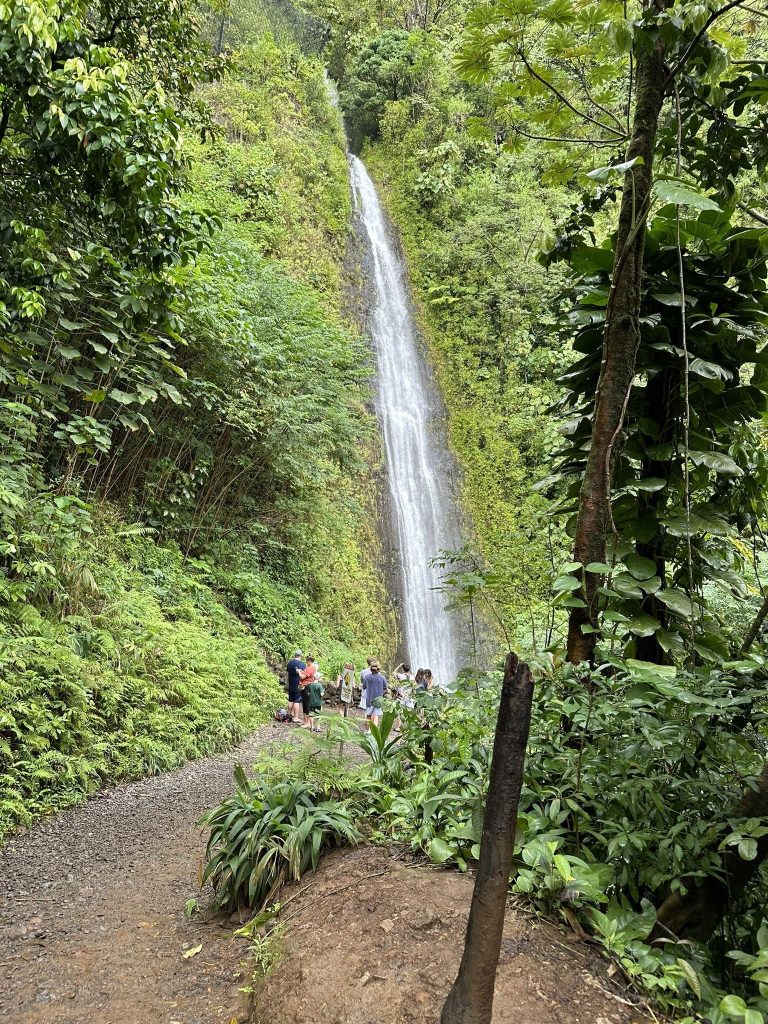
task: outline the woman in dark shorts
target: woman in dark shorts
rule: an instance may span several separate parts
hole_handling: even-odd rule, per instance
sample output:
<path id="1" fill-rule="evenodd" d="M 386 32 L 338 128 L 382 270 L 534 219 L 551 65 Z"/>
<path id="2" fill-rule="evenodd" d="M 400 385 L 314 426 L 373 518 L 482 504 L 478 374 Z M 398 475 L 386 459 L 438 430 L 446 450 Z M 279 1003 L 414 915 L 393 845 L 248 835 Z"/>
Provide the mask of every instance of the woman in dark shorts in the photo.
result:
<path id="1" fill-rule="evenodd" d="M 302 698 L 300 672 L 306 669 L 306 664 L 302 659 L 302 652 L 298 649 L 292 658 L 287 664 L 288 698 L 293 724 L 303 724 L 300 709 Z"/>
<path id="2" fill-rule="evenodd" d="M 314 681 L 317 671 L 317 667 L 314 657 L 308 653 L 306 660 L 307 664 L 304 670 L 299 672 L 302 706 L 304 718 L 304 724 L 308 729 L 310 726 L 310 693 L 309 686 Z"/>

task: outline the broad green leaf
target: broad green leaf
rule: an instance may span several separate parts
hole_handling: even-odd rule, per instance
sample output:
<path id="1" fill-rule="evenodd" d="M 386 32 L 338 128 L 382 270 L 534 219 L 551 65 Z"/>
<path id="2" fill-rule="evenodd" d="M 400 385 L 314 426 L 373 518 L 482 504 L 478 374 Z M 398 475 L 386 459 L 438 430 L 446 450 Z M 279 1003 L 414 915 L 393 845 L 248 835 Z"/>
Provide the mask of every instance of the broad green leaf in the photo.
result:
<path id="1" fill-rule="evenodd" d="M 698 998 L 701 998 L 701 984 L 700 979 L 696 971 L 690 963 L 690 962 L 682 958 L 677 958 L 677 963 L 685 977 L 686 981 L 691 989 Z"/>
<path id="2" fill-rule="evenodd" d="M 653 560 L 640 556 L 635 553 L 630 553 L 623 558 L 624 565 L 635 580 L 646 580 L 656 575 L 656 565 Z"/>
<path id="3" fill-rule="evenodd" d="M 743 471 L 735 461 L 729 456 L 718 452 L 690 451 L 689 456 L 692 462 L 697 466 L 705 466 L 720 474 L 728 476 L 743 476 Z"/>
<path id="4" fill-rule="evenodd" d="M 757 840 L 750 837 L 745 837 L 739 842 L 737 847 L 740 858 L 747 861 L 751 861 L 755 859 L 758 851 Z"/>
<path id="5" fill-rule="evenodd" d="M 454 847 L 450 845 L 440 837 L 434 837 L 430 843 L 428 851 L 430 859 L 435 863 L 442 864 L 454 857 L 456 851 Z"/>
<path id="6" fill-rule="evenodd" d="M 628 170 L 636 164 L 643 164 L 643 157 L 639 156 L 630 160 L 615 164 L 596 168 L 587 173 L 587 177 L 597 181 L 602 182 L 609 180 L 613 176 L 622 175 Z"/>
<path id="7" fill-rule="evenodd" d="M 631 632 L 639 636 L 650 636 L 662 627 L 655 617 L 645 613 L 639 613 L 632 616 L 626 624 L 626 628 Z"/>
<path id="8" fill-rule="evenodd" d="M 646 492 L 657 492 L 663 490 L 667 485 L 668 481 L 662 478 L 652 477 L 647 477 L 638 481 L 633 485 L 636 490 Z"/>
<path id="9" fill-rule="evenodd" d="M 741 997 L 731 994 L 724 997 L 719 1004 L 719 1010 L 727 1016 L 741 1018 L 743 1017 L 747 1009 L 745 1001 Z"/>
<path id="10" fill-rule="evenodd" d="M 674 178 L 657 178 L 654 183 L 653 189 L 657 197 L 663 201 L 673 203 L 677 205 L 688 206 L 698 210 L 707 210 L 720 211 L 720 206 L 712 199 L 699 190 L 695 183 L 684 183 Z"/>
<path id="11" fill-rule="evenodd" d="M 688 618 L 692 617 L 693 611 L 693 606 L 690 599 L 687 594 L 680 590 L 675 588 L 666 588 L 657 592 L 656 598 L 667 606 L 670 610 L 679 615 Z"/>
<path id="12" fill-rule="evenodd" d="M 565 882 L 570 881 L 574 876 L 569 860 L 564 855 L 556 854 L 553 859 L 553 862 L 556 869 Z"/>
<path id="13" fill-rule="evenodd" d="M 567 575 L 558 577 L 553 584 L 553 590 L 557 593 L 562 593 L 575 591 L 581 587 L 581 581 L 573 576 Z"/>
<path id="14" fill-rule="evenodd" d="M 717 363 L 711 362 L 699 358 L 695 358 L 689 361 L 689 368 L 690 372 L 707 379 L 721 379 L 727 381 L 733 378 L 733 373 Z"/>
<path id="15" fill-rule="evenodd" d="M 634 34 L 634 27 L 632 23 L 624 19 L 610 22 L 608 29 L 608 37 L 616 49 L 620 53 L 629 53 L 632 49 Z M 638 158 L 641 162 L 643 158 Z"/>

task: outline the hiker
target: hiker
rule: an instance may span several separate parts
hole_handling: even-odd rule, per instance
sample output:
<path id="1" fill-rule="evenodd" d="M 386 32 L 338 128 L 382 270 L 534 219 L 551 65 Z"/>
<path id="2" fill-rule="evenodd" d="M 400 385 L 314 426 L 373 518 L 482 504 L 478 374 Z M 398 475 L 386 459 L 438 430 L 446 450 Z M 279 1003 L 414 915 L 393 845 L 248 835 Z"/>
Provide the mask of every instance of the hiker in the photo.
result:
<path id="1" fill-rule="evenodd" d="M 421 692 L 425 689 L 424 680 L 424 668 L 419 668 L 415 675 L 414 684 L 415 684 L 414 688 L 416 692 Z"/>
<path id="2" fill-rule="evenodd" d="M 361 694 L 359 706 L 362 710 L 367 711 L 366 682 L 371 673 L 371 667 L 375 659 L 371 657 L 366 658 L 367 667 L 361 671 L 360 675 L 361 687 Z"/>
<path id="3" fill-rule="evenodd" d="M 434 686 L 434 682 L 432 673 L 430 669 L 424 669 L 422 683 L 423 691 L 431 691 Z"/>
<path id="4" fill-rule="evenodd" d="M 302 706 L 302 699 L 299 673 L 307 668 L 306 663 L 302 660 L 303 656 L 301 650 L 296 650 L 293 657 L 287 664 L 288 694 L 289 707 L 291 712 L 291 721 L 295 724 L 302 724 L 303 719 Z"/>
<path id="5" fill-rule="evenodd" d="M 305 688 L 308 692 L 308 709 L 309 725 L 310 731 L 316 732 L 320 732 L 320 727 L 316 717 L 322 710 L 322 698 L 324 695 L 324 689 L 321 681 L 317 674 Z"/>
<path id="6" fill-rule="evenodd" d="M 410 664 L 405 662 L 399 665 L 395 670 L 394 674 L 398 684 L 396 694 L 397 698 L 407 707 L 413 707 L 412 691 L 415 680 L 410 668 Z"/>
<path id="7" fill-rule="evenodd" d="M 378 725 L 381 718 L 383 697 L 388 688 L 387 680 L 381 669 L 379 661 L 373 660 L 370 667 L 370 672 L 366 680 L 366 696 L 367 700 L 366 713 L 366 722 L 373 722 Z"/>
<path id="8" fill-rule="evenodd" d="M 404 708 L 414 708 L 413 691 L 414 677 L 411 672 L 409 663 L 403 662 L 395 670 L 394 675 L 398 685 L 395 689 L 395 697 Z M 399 732 L 401 727 L 401 719 L 399 714 L 392 727 L 395 732 Z"/>
<path id="9" fill-rule="evenodd" d="M 299 670 L 299 676 L 301 691 L 301 701 L 303 713 L 303 725 L 308 728 L 310 727 L 310 718 L 309 714 L 310 706 L 310 694 L 309 687 L 314 682 L 318 670 L 313 655 L 307 654 L 307 663 L 303 670 Z"/>

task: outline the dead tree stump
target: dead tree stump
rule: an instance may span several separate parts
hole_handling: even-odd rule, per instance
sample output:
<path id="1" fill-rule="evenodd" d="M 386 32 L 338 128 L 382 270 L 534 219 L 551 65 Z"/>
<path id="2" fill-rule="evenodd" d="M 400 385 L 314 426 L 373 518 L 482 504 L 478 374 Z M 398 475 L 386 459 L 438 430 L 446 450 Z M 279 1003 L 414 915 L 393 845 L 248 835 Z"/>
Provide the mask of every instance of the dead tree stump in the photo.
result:
<path id="1" fill-rule="evenodd" d="M 523 779 L 525 756 L 530 724 L 533 689 L 532 675 L 528 666 L 520 663 L 516 654 L 509 653 L 506 660 L 503 685 L 495 735 L 479 860 L 466 934 L 464 952 L 457 977 L 442 1010 L 441 1024 L 491 1024 L 496 973 L 500 952 L 515 837 L 518 805 Z"/>

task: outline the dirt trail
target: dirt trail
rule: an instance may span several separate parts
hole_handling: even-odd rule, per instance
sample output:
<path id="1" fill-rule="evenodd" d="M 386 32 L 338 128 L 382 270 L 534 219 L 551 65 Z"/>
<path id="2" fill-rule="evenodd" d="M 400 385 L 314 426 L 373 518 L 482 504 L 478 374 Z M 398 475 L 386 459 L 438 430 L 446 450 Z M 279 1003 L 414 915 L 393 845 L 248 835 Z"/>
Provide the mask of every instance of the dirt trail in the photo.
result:
<path id="1" fill-rule="evenodd" d="M 192 762 L 174 773 L 116 787 L 80 806 L 41 822 L 9 842 L 0 854 L 0 1019 L 11 1024 L 214 1024 L 247 1019 L 241 965 L 246 949 L 245 941 L 232 938 L 233 926 L 225 921 L 207 923 L 184 915 L 185 901 L 199 895 L 197 881 L 204 840 L 196 823 L 201 813 L 233 789 L 232 769 L 237 760 L 249 765 L 260 746 L 289 735 L 288 727 L 266 725 L 231 753 Z M 185 959 L 182 952 L 202 943 L 202 952 Z"/>
<path id="2" fill-rule="evenodd" d="M 17 836 L 0 853 L 0 1020 L 15 1024 L 238 1024 L 249 1020 L 250 1000 L 239 990 L 250 981 L 246 940 L 233 938 L 234 922 L 185 917 L 184 902 L 199 895 L 197 882 L 204 840 L 196 823 L 201 813 L 233 789 L 232 768 L 239 761 L 249 766 L 262 746 L 297 735 L 295 730 L 270 723 L 229 754 L 195 761 L 174 773 L 116 787 Z M 435 1024 L 460 958 L 472 883 L 468 876 L 407 868 L 392 850 L 366 847 L 325 856 L 315 877 L 292 888 L 297 895 L 285 919 L 282 963 L 259 988 L 256 1021 L 263 1024 Z M 536 925 L 510 910 L 498 976 L 494 1024 L 639 1024 L 648 1020 L 640 1007 L 631 1006 L 608 977 L 604 960 L 553 927 Z"/>

